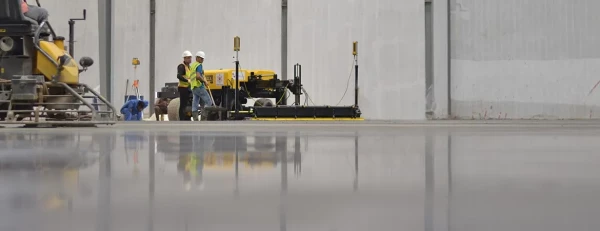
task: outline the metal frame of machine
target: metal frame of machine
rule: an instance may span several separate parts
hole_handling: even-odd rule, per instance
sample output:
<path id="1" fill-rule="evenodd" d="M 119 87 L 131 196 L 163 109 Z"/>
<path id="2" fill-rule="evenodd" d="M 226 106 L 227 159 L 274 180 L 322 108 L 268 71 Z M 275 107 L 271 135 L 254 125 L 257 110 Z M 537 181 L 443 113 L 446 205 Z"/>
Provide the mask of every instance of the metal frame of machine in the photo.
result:
<path id="1" fill-rule="evenodd" d="M 355 59 L 355 101 L 353 106 L 309 106 L 301 105 L 300 100 L 303 90 L 301 64 L 294 65 L 294 78 L 290 80 L 280 80 L 274 71 L 264 70 L 245 70 L 240 68 L 238 56 L 240 49 L 240 38 L 236 36 L 234 40 L 234 51 L 236 52 L 235 69 L 207 70 L 205 76 L 209 85 L 208 87 L 214 99 L 216 106 L 203 108 L 202 120 L 240 120 L 244 119 L 265 120 L 361 120 L 361 112 L 358 106 L 358 81 L 357 42 L 353 42 L 353 55 Z M 164 88 L 157 94 L 159 98 L 178 98 L 177 83 L 166 83 Z M 286 105 L 287 89 L 295 96 L 294 105 Z M 254 106 L 244 106 L 250 98 L 258 99 Z M 277 102 L 273 102 L 266 98 L 275 98 Z M 192 111 L 190 106 L 187 111 Z"/>
<path id="2" fill-rule="evenodd" d="M 32 20 L 27 18 L 21 13 L 19 0 L 0 0 L 0 6 L 7 9 L 0 13 L 0 124 L 48 125 L 55 126 L 84 126 L 102 124 L 115 124 L 117 120 L 116 110 L 112 104 L 86 84 L 79 82 L 79 75 L 94 63 L 90 57 L 82 57 L 78 65 L 73 59 L 73 32 L 74 20 L 85 20 L 86 16 L 85 9 L 83 19 L 72 19 L 70 23 L 70 54 L 65 50 L 64 37 L 57 36 L 49 22 L 45 21 L 39 24 Z"/>

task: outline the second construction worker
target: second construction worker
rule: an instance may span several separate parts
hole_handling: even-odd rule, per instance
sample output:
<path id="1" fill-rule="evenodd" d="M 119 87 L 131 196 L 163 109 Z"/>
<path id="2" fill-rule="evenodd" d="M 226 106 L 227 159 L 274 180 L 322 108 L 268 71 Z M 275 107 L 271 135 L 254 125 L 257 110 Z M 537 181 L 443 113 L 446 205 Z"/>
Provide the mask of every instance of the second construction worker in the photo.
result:
<path id="1" fill-rule="evenodd" d="M 188 107 L 191 96 L 190 83 L 190 79 L 192 72 L 189 66 L 191 62 L 192 54 L 190 51 L 184 51 L 182 56 L 183 58 L 183 62 L 177 66 L 177 79 L 179 80 L 178 87 L 179 96 L 180 100 L 179 111 L 179 121 L 189 121 L 191 118 L 187 115 L 186 111 L 186 107 Z"/>
<path id="2" fill-rule="evenodd" d="M 192 107 L 192 118 L 194 121 L 198 121 L 199 107 L 198 109 L 199 103 L 203 108 L 207 106 L 212 106 L 212 102 L 209 93 L 206 88 L 207 87 L 207 83 L 204 77 L 203 62 L 205 57 L 205 53 L 201 51 L 198 51 L 195 56 L 196 60 L 195 62 L 191 64 L 191 68 L 192 73 L 190 78 L 191 82 L 190 81 L 193 96 Z"/>
<path id="3" fill-rule="evenodd" d="M 144 118 L 142 118 L 142 113 L 145 108 L 148 107 L 148 102 L 149 101 L 133 99 L 135 100 L 130 100 L 125 103 L 122 107 L 120 111 L 123 116 L 125 121 L 140 121 Z"/>

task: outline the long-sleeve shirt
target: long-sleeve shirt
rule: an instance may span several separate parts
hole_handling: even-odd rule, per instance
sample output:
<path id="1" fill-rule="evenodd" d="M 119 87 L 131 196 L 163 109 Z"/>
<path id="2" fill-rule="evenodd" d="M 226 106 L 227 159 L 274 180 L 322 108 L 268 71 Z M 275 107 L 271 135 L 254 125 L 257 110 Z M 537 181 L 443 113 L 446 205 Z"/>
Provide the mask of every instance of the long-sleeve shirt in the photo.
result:
<path id="1" fill-rule="evenodd" d="M 144 100 L 128 100 L 122 107 L 120 112 L 124 117 L 125 121 L 141 121 L 142 119 L 142 115 L 141 111 L 147 107 L 148 107 L 148 101 Z M 143 102 L 143 107 L 141 110 L 138 108 L 138 104 L 139 102 Z"/>
<path id="2" fill-rule="evenodd" d="M 188 82 L 188 79 L 184 77 L 186 74 L 186 69 L 184 65 L 185 64 L 179 64 L 177 67 L 177 78 L 179 81 Z"/>
<path id="3" fill-rule="evenodd" d="M 142 110 L 149 106 L 149 102 L 145 100 L 128 100 L 122 107 L 120 112 L 127 111 L 131 112 L 131 114 L 139 114 L 140 112 L 137 106 L 139 101 L 143 102 L 144 106 L 142 109 Z"/>

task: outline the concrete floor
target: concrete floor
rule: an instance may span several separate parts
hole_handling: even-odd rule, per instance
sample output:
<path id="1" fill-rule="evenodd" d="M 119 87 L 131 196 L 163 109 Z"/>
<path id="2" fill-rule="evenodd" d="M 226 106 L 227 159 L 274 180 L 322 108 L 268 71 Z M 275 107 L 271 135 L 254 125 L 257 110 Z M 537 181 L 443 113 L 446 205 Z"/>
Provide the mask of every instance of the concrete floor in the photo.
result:
<path id="1" fill-rule="evenodd" d="M 468 122 L 441 121 L 437 122 L 288 123 L 240 122 L 218 123 L 130 123 L 91 129 L 30 129 L 0 128 L 0 230 L 172 230 L 341 230 L 410 230 L 477 231 L 538 230 L 542 231 L 596 230 L 600 228 L 600 153 L 600 124 L 595 121 L 518 121 Z"/>

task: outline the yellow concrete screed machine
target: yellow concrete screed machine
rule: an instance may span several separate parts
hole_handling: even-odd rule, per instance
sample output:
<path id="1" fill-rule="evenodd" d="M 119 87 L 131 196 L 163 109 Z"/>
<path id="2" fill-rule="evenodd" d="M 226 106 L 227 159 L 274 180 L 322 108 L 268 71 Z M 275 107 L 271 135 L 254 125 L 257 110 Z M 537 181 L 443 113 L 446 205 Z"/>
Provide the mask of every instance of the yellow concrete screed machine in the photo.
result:
<path id="1" fill-rule="evenodd" d="M 353 42 L 352 47 L 355 60 L 354 70 L 355 76 L 355 101 L 353 106 L 315 106 L 301 105 L 300 96 L 305 92 L 302 83 L 301 64 L 294 65 L 294 74 L 293 79 L 285 80 L 279 79 L 277 74 L 271 70 L 257 69 L 253 70 L 241 69 L 237 57 L 240 50 L 240 39 L 237 35 L 234 39 L 235 65 L 235 69 L 206 70 L 205 75 L 207 86 L 210 91 L 216 106 L 203 108 L 201 120 L 242 120 L 246 119 L 257 120 L 362 120 L 360 110 L 358 106 L 358 65 L 357 58 L 358 42 Z M 169 120 L 177 120 L 179 116 L 177 110 L 180 104 L 178 97 L 177 83 L 166 83 L 162 90 L 157 94 L 159 98 L 173 99 L 169 105 Z M 286 105 L 287 91 L 295 95 L 293 105 Z M 247 105 L 249 99 L 255 99 L 254 106 Z M 186 112 L 191 116 L 191 106 L 187 106 Z M 191 98 L 187 105 L 193 104 Z"/>
<path id="2" fill-rule="evenodd" d="M 82 57 L 79 62 L 79 67 L 72 57 L 73 23 L 70 22 L 70 54 L 65 50 L 64 37 L 57 36 L 48 21 L 39 23 L 24 16 L 20 6 L 20 0 L 0 0 L 0 124 L 50 125 L 55 126 L 77 126 L 116 123 L 116 110 L 107 100 L 85 84 L 79 82 L 79 74 L 83 72 L 94 63 L 90 57 Z"/>

